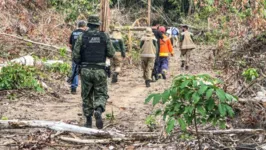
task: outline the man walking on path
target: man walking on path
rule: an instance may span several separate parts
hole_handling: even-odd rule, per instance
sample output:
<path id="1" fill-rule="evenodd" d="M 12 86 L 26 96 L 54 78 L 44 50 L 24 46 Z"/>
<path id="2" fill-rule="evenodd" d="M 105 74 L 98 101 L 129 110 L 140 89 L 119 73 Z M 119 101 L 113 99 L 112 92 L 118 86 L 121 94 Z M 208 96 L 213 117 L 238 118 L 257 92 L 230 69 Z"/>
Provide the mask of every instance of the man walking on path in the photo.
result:
<path id="1" fill-rule="evenodd" d="M 150 87 L 150 83 L 152 79 L 152 71 L 154 67 L 154 64 L 156 56 L 158 52 L 158 47 L 157 40 L 154 35 L 151 28 L 147 28 L 146 31 L 145 35 L 142 37 L 140 45 L 141 51 L 142 68 L 143 70 L 143 77 L 145 81 L 146 87 Z"/>
<path id="2" fill-rule="evenodd" d="M 87 30 L 86 22 L 84 21 L 79 21 L 78 24 L 78 29 L 74 30 L 71 35 L 70 38 L 69 42 L 70 46 L 70 47 L 73 53 L 74 46 L 76 41 L 79 36 L 80 35 Z M 72 94 L 76 94 L 77 92 L 76 90 L 78 86 L 78 75 L 76 75 L 73 80 L 71 84 L 71 92 Z M 76 65 L 73 61 L 72 63 L 72 74 L 74 74 L 76 66 Z"/>
<path id="3" fill-rule="evenodd" d="M 126 57 L 125 50 L 125 48 L 121 32 L 120 32 L 119 28 L 114 28 L 114 29 L 111 36 L 111 40 L 114 48 L 116 52 L 111 64 L 112 64 L 113 71 L 112 78 L 112 83 L 116 83 L 118 80 L 118 76 L 121 70 L 122 60 L 124 59 L 121 59 Z"/>
<path id="4" fill-rule="evenodd" d="M 161 26 L 159 29 L 163 34 L 164 39 L 162 40 L 160 40 L 160 44 L 159 61 L 159 66 L 158 70 L 159 74 L 159 77 L 163 77 L 161 78 L 166 79 L 166 75 L 168 68 L 168 62 L 169 64 L 168 59 L 169 53 L 170 53 L 172 57 L 174 54 L 173 48 L 171 42 L 169 38 L 165 35 L 166 29 L 165 27 Z"/>
<path id="5" fill-rule="evenodd" d="M 76 64 L 80 65 L 81 71 L 81 85 L 82 90 L 81 94 L 83 102 L 83 112 L 86 118 L 86 122 L 85 127 L 92 128 L 92 119 L 93 113 L 96 120 L 96 125 L 98 129 L 103 129 L 103 123 L 101 114 L 105 111 L 106 102 L 109 97 L 107 93 L 108 89 L 107 88 L 107 75 L 105 71 L 106 64 L 106 57 L 111 58 L 114 56 L 115 52 L 112 45 L 111 41 L 109 37 L 106 33 L 99 31 L 100 22 L 98 16 L 89 16 L 88 21 L 88 27 L 91 29 L 79 36 L 76 42 L 73 53 L 73 60 Z"/>
<path id="6" fill-rule="evenodd" d="M 172 47 L 177 47 L 178 38 L 179 32 L 178 28 L 174 27 L 172 27 L 168 28 L 168 30 L 166 32 L 170 39 L 171 39 L 171 44 L 174 46 Z"/>
<path id="7" fill-rule="evenodd" d="M 163 34 L 159 31 L 159 27 L 160 25 L 156 22 L 154 22 L 153 25 L 152 30 L 156 39 L 157 39 L 158 50 L 160 50 L 160 40 L 163 40 L 164 39 Z M 159 72 L 158 73 L 159 63 L 159 54 L 158 52 L 155 59 L 154 70 L 153 68 L 153 73 L 152 73 L 155 78 L 155 80 L 158 80 L 158 76 Z"/>
<path id="8" fill-rule="evenodd" d="M 185 67 L 186 70 L 188 70 L 191 62 L 191 51 L 196 48 L 196 47 L 193 41 L 193 35 L 192 33 L 188 31 L 188 27 L 187 25 L 183 25 L 182 27 L 182 31 L 183 31 L 181 34 L 180 41 L 181 59 L 181 69 L 183 69 Z"/>

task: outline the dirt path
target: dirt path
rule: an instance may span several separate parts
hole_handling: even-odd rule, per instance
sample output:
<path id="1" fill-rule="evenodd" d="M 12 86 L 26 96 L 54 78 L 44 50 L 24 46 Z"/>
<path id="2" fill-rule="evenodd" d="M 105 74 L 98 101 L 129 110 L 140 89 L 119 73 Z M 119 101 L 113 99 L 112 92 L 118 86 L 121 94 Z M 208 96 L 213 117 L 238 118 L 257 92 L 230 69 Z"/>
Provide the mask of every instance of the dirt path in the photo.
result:
<path id="1" fill-rule="evenodd" d="M 190 73 L 196 74 L 197 73 L 213 73 L 207 70 L 207 65 L 202 63 L 206 58 L 206 53 L 202 49 L 198 49 L 193 52 L 194 64 L 196 65 L 188 72 L 180 71 L 179 58 L 179 54 L 177 50 L 175 57 L 170 57 L 170 67 L 167 80 L 160 80 L 152 84 L 150 88 L 146 88 L 142 76 L 142 70 L 139 68 L 123 68 L 123 72 L 119 77 L 119 82 L 116 84 L 109 84 L 109 93 L 110 99 L 109 99 L 106 107 L 106 111 L 103 115 L 106 128 L 104 129 L 107 130 L 114 128 L 123 131 L 134 131 L 139 132 L 144 131 L 148 131 L 148 128 L 145 122 L 146 117 L 151 113 L 153 108 L 151 104 L 145 105 L 144 103 L 145 99 L 150 93 L 161 92 L 168 87 L 169 87 L 173 77 L 179 74 Z M 59 99 L 49 98 L 49 96 L 37 97 L 33 95 L 29 98 L 20 98 L 19 101 L 12 101 L 8 100 L 0 101 L 0 115 L 7 117 L 10 121 L 11 119 L 32 120 L 43 120 L 62 121 L 83 126 L 82 107 L 80 93 L 76 95 L 72 95 L 67 91 L 59 94 L 64 95 Z M 106 114 L 110 114 L 113 113 L 115 118 L 112 123 L 106 118 Z M 68 85 L 60 85 L 64 87 Z M 160 130 L 160 126 L 159 128 L 156 130 Z M 0 145 L 1 143 L 1 137 L 0 139 Z M 78 92 L 80 92 L 79 88 Z M 94 123 L 93 126 L 95 128 Z"/>

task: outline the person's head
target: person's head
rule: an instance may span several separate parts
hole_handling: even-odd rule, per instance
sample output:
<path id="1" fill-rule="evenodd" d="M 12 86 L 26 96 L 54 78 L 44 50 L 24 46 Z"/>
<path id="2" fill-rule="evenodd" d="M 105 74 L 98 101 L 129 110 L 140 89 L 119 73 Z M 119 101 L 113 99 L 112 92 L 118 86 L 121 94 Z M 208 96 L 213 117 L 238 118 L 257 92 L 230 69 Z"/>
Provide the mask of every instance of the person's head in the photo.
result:
<path id="1" fill-rule="evenodd" d="M 80 21 L 79 20 L 77 24 L 79 29 L 84 29 L 84 31 L 87 27 L 86 22 L 87 21 L 81 20 Z"/>
<path id="2" fill-rule="evenodd" d="M 166 28 L 163 26 L 160 26 L 159 29 L 159 31 L 163 33 L 164 35 L 166 31 Z"/>
<path id="3" fill-rule="evenodd" d="M 152 28 L 154 28 L 158 29 L 160 25 L 161 24 L 157 21 L 153 21 L 152 24 Z"/>
<path id="4" fill-rule="evenodd" d="M 148 28 L 150 27 L 146 28 L 145 35 L 146 36 L 150 36 L 148 37 L 153 36 L 154 36 L 154 34 L 152 30 L 152 28 Z"/>
<path id="5" fill-rule="evenodd" d="M 114 27 L 112 30 L 111 38 L 118 39 L 122 39 L 122 35 L 119 27 Z"/>
<path id="6" fill-rule="evenodd" d="M 95 15 L 92 15 L 88 17 L 88 22 L 87 26 L 91 29 L 99 28 L 99 27 L 101 24 L 99 16 Z"/>
<path id="7" fill-rule="evenodd" d="M 188 29 L 188 25 L 183 25 L 182 28 L 183 31 L 187 31 Z"/>

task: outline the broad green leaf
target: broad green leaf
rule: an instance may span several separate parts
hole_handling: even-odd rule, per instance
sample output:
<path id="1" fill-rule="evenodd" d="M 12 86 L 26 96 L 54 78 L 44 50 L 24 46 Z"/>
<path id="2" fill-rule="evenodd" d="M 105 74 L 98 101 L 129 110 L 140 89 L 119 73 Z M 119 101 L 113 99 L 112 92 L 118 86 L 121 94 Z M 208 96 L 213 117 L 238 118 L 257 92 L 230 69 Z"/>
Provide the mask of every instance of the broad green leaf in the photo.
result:
<path id="1" fill-rule="evenodd" d="M 221 102 L 225 102 L 226 98 L 225 96 L 225 92 L 221 89 L 217 89 L 216 92 L 216 93 L 218 97 Z"/>
<path id="2" fill-rule="evenodd" d="M 206 110 L 201 106 L 199 106 L 198 108 L 197 106 L 197 111 L 203 116 L 207 115 L 206 114 Z"/>
<path id="3" fill-rule="evenodd" d="M 207 101 L 207 108 L 209 111 L 213 109 L 215 105 L 215 103 L 213 99 L 211 99 Z"/>
<path id="4" fill-rule="evenodd" d="M 175 123 L 175 119 L 171 118 L 168 122 L 167 125 L 166 132 L 169 133 L 174 129 Z"/>
<path id="5" fill-rule="evenodd" d="M 170 90 L 165 90 L 163 94 L 162 92 L 162 100 L 163 104 L 169 99 L 171 92 L 170 94 Z"/>
<path id="6" fill-rule="evenodd" d="M 206 99 L 212 98 L 211 97 L 213 93 L 214 89 L 209 89 L 206 93 Z"/>
<path id="7" fill-rule="evenodd" d="M 175 104 L 174 111 L 178 111 L 181 105 L 182 104 L 179 103 Z"/>
<path id="8" fill-rule="evenodd" d="M 223 104 L 219 104 L 218 107 L 219 111 L 221 116 L 224 117 L 226 114 L 226 109 L 224 105 Z"/>
<path id="9" fill-rule="evenodd" d="M 161 109 L 157 109 L 155 112 L 155 116 L 161 115 L 162 114 L 162 110 Z"/>
<path id="10" fill-rule="evenodd" d="M 200 88 L 198 93 L 201 95 L 208 89 L 208 86 L 204 85 L 203 84 Z"/>
<path id="11" fill-rule="evenodd" d="M 185 131 L 187 126 L 185 122 L 181 117 L 180 119 L 179 117 L 178 122 L 181 128 L 181 130 Z"/>
<path id="12" fill-rule="evenodd" d="M 153 102 L 153 106 L 154 106 L 159 103 L 162 97 L 161 94 L 155 94 L 154 97 Z"/>
<path id="13" fill-rule="evenodd" d="M 214 0 L 209 0 L 207 1 L 209 5 L 213 5 L 214 4 Z"/>
<path id="14" fill-rule="evenodd" d="M 148 96 L 145 100 L 145 104 L 149 103 L 154 97 L 156 94 L 152 94 Z"/>
<path id="15" fill-rule="evenodd" d="M 193 103 L 196 104 L 199 102 L 200 98 L 199 94 L 196 92 L 192 95 Z"/>
<path id="16" fill-rule="evenodd" d="M 228 106 L 230 105 L 225 105 L 225 107 L 229 116 L 232 117 L 234 116 L 234 112 L 232 108 L 233 107 Z"/>
<path id="17" fill-rule="evenodd" d="M 225 121 L 221 121 L 220 120 L 219 125 L 221 129 L 225 129 L 226 127 L 226 122 Z"/>
<path id="18" fill-rule="evenodd" d="M 233 97 L 232 95 L 226 93 L 225 96 L 227 100 L 232 101 Z"/>
<path id="19" fill-rule="evenodd" d="M 191 81 L 187 80 L 183 82 L 180 87 L 183 88 L 185 88 L 188 84 L 188 83 Z"/>
<path id="20" fill-rule="evenodd" d="M 177 93 L 177 88 L 175 87 L 176 88 L 172 88 L 170 92 L 170 93 L 173 98 L 176 97 Z"/>

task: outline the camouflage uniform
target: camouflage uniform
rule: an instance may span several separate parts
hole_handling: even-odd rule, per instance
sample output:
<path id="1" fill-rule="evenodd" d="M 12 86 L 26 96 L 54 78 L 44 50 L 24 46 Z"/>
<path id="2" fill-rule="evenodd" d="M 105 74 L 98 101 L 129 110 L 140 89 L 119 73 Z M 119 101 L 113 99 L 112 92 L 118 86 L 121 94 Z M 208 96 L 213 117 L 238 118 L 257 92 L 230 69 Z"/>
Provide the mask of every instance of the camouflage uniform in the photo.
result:
<path id="1" fill-rule="evenodd" d="M 88 63 L 87 67 L 82 65 L 82 58 L 81 51 L 82 47 L 87 43 L 83 43 L 84 39 L 82 38 L 86 33 L 91 34 L 104 34 L 101 32 L 97 30 L 99 29 L 90 27 L 90 30 L 87 31 L 80 36 L 79 37 L 76 42 L 73 52 L 73 59 L 77 64 L 81 64 L 81 82 L 82 92 L 81 94 L 83 102 L 83 111 L 85 116 L 92 116 L 94 111 L 95 110 L 99 107 L 101 107 L 104 113 L 105 109 L 106 102 L 109 97 L 107 93 L 108 89 L 107 88 L 107 77 L 106 73 L 104 69 L 105 65 L 105 62 L 99 63 Z M 112 58 L 114 56 L 115 52 L 113 48 L 112 44 L 110 40 L 109 35 L 104 33 L 105 34 L 106 48 L 106 57 Z M 99 50 L 97 49 L 93 49 L 94 52 Z"/>
<path id="2" fill-rule="evenodd" d="M 112 78 L 112 83 L 114 83 L 118 81 L 118 76 L 121 71 L 122 61 L 123 60 L 122 57 L 124 58 L 126 57 L 125 52 L 125 48 L 123 40 L 122 35 L 118 28 L 115 28 L 112 33 L 111 38 L 112 43 L 114 48 L 116 52 L 115 55 L 111 61 L 113 73 Z"/>

